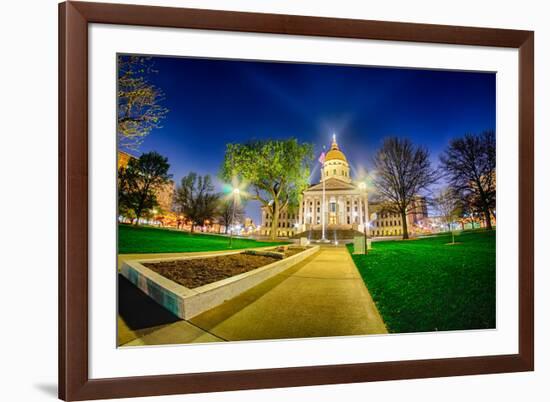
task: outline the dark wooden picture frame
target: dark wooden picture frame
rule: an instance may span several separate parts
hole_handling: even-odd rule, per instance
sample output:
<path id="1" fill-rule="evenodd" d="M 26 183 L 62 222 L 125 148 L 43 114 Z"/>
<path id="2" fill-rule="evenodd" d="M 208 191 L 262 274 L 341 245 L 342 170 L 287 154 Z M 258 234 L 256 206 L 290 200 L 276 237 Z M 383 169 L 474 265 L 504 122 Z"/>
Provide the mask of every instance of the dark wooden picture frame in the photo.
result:
<path id="1" fill-rule="evenodd" d="M 59 5 L 59 398 L 66 400 L 78 400 L 159 395 L 374 381 L 527 371 L 534 369 L 534 156 L 534 32 L 527 31 L 296 16 L 113 4 L 67 2 Z M 516 48 L 519 52 L 519 223 L 523 230 L 519 240 L 519 354 L 505 355 L 285 368 L 118 378 L 90 379 L 88 370 L 88 27 L 92 23 L 234 31 L 349 38 Z"/>

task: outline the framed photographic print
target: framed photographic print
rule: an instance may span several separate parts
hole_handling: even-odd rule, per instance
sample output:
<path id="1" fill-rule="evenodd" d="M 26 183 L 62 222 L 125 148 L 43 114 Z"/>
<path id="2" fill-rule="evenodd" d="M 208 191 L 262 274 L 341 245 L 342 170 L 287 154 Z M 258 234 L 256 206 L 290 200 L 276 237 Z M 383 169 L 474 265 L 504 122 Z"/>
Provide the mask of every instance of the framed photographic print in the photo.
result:
<path id="1" fill-rule="evenodd" d="M 534 32 L 525 31 L 127 5 L 68 2 L 60 4 L 60 140 L 59 389 L 62 400 L 77 400 L 524 371 L 534 370 L 533 307 L 533 188 Z"/>

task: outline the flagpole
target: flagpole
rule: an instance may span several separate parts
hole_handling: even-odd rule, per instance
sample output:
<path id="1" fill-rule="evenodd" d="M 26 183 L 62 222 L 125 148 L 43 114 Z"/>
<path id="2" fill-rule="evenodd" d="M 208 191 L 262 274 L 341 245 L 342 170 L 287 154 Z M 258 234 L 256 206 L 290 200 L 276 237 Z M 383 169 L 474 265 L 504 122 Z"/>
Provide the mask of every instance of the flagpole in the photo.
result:
<path id="1" fill-rule="evenodd" d="M 322 204 L 321 211 L 322 217 L 321 215 L 322 231 L 322 237 L 319 242 L 327 242 L 326 236 L 325 208 L 326 201 L 325 192 L 325 174 L 324 170 L 325 158 L 325 151 L 326 147 L 323 144 L 323 151 L 320 156 L 318 160 L 321 164 L 321 170 L 322 192 Z"/>
<path id="2" fill-rule="evenodd" d="M 321 208 L 322 214 L 322 237 L 321 241 L 326 241 L 325 230 L 325 202 L 326 204 L 325 197 L 325 188 L 324 167 L 324 162 L 323 160 L 322 171 L 322 210 Z"/>

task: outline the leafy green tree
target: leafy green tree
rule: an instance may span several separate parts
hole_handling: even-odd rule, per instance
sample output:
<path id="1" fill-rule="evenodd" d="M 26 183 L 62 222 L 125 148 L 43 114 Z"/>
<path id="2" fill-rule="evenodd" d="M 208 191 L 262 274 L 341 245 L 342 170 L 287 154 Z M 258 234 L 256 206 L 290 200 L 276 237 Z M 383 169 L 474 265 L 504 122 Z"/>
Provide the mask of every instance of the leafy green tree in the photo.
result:
<path id="1" fill-rule="evenodd" d="M 440 158 L 441 164 L 451 185 L 460 193 L 462 198 L 470 200 L 472 209 L 481 211 L 484 217 L 487 229 L 492 229 L 491 216 L 496 216 L 495 210 L 496 206 L 496 143 L 494 131 L 486 131 L 478 135 L 469 134 L 451 141 L 445 151 Z"/>
<path id="2" fill-rule="evenodd" d="M 401 215 L 403 239 L 408 239 L 407 214 L 412 213 L 415 206 L 414 201 L 421 192 L 426 190 L 437 181 L 439 176 L 431 166 L 429 152 L 426 148 L 414 145 L 408 138 L 389 137 L 384 140 L 382 147 L 375 153 L 374 162 L 375 173 L 374 184 L 386 211 Z"/>
<path id="3" fill-rule="evenodd" d="M 205 221 L 211 220 L 216 216 L 220 195 L 214 192 L 214 187 L 210 175 L 201 176 L 194 172 L 190 172 L 187 176 L 183 177 L 179 186 L 176 191 L 175 203 L 179 206 L 180 212 L 184 214 L 186 218 L 191 221 L 191 231 L 194 232 L 194 229 L 197 224 L 204 225 Z"/>
<path id="4" fill-rule="evenodd" d="M 137 226 L 141 217 L 149 210 L 158 205 L 156 195 L 157 191 L 171 180 L 171 176 L 168 172 L 170 166 L 167 159 L 156 152 L 143 153 L 139 158 L 131 158 L 126 167 L 119 168 L 118 181 L 118 194 L 119 212 L 122 214 L 133 216 Z"/>
<path id="5" fill-rule="evenodd" d="M 279 213 L 285 209 L 297 206 L 302 192 L 307 188 L 310 174 L 309 166 L 313 158 L 313 145 L 306 143 L 300 143 L 295 138 L 284 140 L 262 140 L 252 141 L 245 144 L 227 144 L 224 162 L 222 168 L 221 175 L 224 180 L 229 182 L 236 178 L 248 185 L 248 199 L 259 200 L 272 216 L 271 225 L 271 238 L 275 239 L 278 225 Z"/>
<path id="6" fill-rule="evenodd" d="M 156 72 L 152 66 L 151 57 L 133 56 L 118 56 L 118 85 L 117 90 L 118 100 L 117 123 L 117 133 L 120 146 L 132 150 L 136 150 L 148 134 L 155 128 L 159 128 L 161 120 L 165 118 L 169 110 L 161 105 L 164 96 L 163 91 L 148 81 L 148 75 Z"/>

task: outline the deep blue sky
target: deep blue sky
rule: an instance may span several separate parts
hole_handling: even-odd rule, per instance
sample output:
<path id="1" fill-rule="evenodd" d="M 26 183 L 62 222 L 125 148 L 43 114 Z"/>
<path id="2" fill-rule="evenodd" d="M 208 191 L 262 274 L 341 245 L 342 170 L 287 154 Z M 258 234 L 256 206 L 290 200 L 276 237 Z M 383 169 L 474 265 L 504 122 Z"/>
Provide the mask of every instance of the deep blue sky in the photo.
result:
<path id="1" fill-rule="evenodd" d="M 160 57 L 153 57 L 155 72 L 146 77 L 165 92 L 164 105 L 170 110 L 160 129 L 153 130 L 140 147 L 139 152 L 157 151 L 168 158 L 176 183 L 190 171 L 217 176 L 224 154 L 225 144 L 229 142 L 245 142 L 252 138 L 281 138 L 296 137 L 302 141 L 314 143 L 316 155 L 320 153 L 323 145 L 330 145 L 332 133 L 336 133 L 338 142 L 354 170 L 371 165 L 370 160 L 385 136 L 394 135 L 407 137 L 430 150 L 434 164 L 450 139 L 471 132 L 495 129 L 496 109 L 496 76 L 492 73 L 485 73 L 309 64 Z M 258 203 L 249 203 L 247 213 L 259 224 Z"/>

